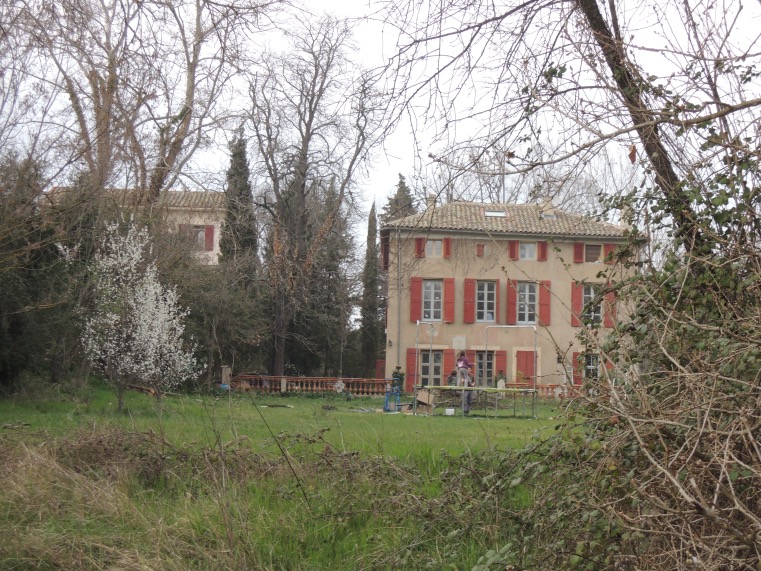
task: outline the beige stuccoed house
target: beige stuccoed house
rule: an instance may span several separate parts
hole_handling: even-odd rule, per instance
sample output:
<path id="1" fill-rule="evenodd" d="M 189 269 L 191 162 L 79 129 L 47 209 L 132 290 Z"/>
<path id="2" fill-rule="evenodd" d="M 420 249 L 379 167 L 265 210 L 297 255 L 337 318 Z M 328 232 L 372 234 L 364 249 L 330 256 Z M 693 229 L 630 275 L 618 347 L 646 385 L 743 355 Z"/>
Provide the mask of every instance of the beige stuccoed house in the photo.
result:
<path id="1" fill-rule="evenodd" d="M 541 204 L 492 204 L 457 201 L 439 205 L 431 198 L 424 212 L 388 222 L 381 230 L 382 266 L 388 273 L 385 376 L 390 378 L 397 365 L 406 373 L 405 388 L 410 392 L 414 385 L 443 385 L 455 366 L 456 354 L 464 349 L 473 365 L 477 385 L 494 385 L 502 373 L 508 383 L 525 383 L 559 391 L 572 384 L 581 384 L 585 376 L 597 375 L 603 363 L 598 355 L 585 350 L 576 337 L 581 328 L 593 323 L 604 330 L 615 326 L 618 309 L 614 293 L 603 293 L 603 289 L 621 278 L 621 265 L 614 263 L 620 246 L 624 246 L 627 227 L 598 221 L 554 208 L 548 199 Z"/>
<path id="2" fill-rule="evenodd" d="M 226 201 L 225 194 L 220 192 L 184 191 L 166 191 L 159 201 L 159 207 L 165 209 L 166 215 L 165 222 L 170 227 L 189 237 L 196 258 L 202 265 L 215 265 L 219 263 L 221 230 L 224 222 L 226 210 Z"/>
<path id="3" fill-rule="evenodd" d="M 78 210 L 84 208 L 85 204 L 96 201 L 100 211 L 108 216 L 124 215 L 130 212 L 139 212 L 155 220 L 161 220 L 171 232 L 177 232 L 186 238 L 196 260 L 202 265 L 215 265 L 219 264 L 221 231 L 224 223 L 226 211 L 226 196 L 224 192 L 168 190 L 162 193 L 158 201 L 148 204 L 132 189 L 109 188 L 97 193 L 76 193 L 67 187 L 57 187 L 44 194 L 45 204 L 61 209 Z"/>

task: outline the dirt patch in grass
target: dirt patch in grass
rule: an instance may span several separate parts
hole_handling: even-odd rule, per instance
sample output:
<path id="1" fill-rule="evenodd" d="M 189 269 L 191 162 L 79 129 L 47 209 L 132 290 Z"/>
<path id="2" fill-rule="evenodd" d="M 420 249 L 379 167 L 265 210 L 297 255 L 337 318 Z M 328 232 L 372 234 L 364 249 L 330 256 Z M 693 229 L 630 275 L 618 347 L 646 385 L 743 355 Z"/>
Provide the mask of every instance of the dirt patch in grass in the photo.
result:
<path id="1" fill-rule="evenodd" d="M 212 482 L 222 477 L 241 482 L 260 477 L 279 469 L 283 459 L 269 458 L 251 450 L 245 437 L 214 449 L 190 446 L 178 447 L 153 431 L 140 432 L 116 428 L 106 428 L 95 430 L 80 430 L 56 441 L 52 447 L 55 458 L 62 466 L 79 473 L 114 481 L 134 479 L 143 487 L 169 486 L 174 482 Z"/>

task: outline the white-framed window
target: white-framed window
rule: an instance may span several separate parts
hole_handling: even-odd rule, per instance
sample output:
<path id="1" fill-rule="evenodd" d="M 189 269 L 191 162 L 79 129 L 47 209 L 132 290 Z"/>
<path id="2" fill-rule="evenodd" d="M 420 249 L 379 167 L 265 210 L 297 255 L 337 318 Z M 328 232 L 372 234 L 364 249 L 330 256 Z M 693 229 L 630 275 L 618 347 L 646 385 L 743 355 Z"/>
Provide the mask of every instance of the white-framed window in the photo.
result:
<path id="1" fill-rule="evenodd" d="M 493 384 L 494 374 L 494 352 L 478 351 L 476 353 L 476 381 L 479 386 L 490 386 Z"/>
<path id="2" fill-rule="evenodd" d="M 585 380 L 594 380 L 598 379 L 599 375 L 599 355 L 595 354 L 591 354 L 587 353 L 584 357 L 584 367 L 583 374 Z"/>
<path id="3" fill-rule="evenodd" d="M 582 316 L 583 320 L 589 323 L 600 323 L 602 320 L 602 305 L 599 299 L 597 299 L 597 286 L 593 284 L 584 284 L 582 296 L 583 311 Z"/>
<path id="4" fill-rule="evenodd" d="M 442 375 L 443 351 L 420 350 L 420 362 L 421 370 L 420 372 L 421 384 L 425 386 L 430 385 L 438 386 L 442 384 Z"/>
<path id="5" fill-rule="evenodd" d="M 426 321 L 442 321 L 443 292 L 443 280 L 423 280 L 423 295 L 422 318 Z"/>
<path id="6" fill-rule="evenodd" d="M 597 263 L 602 261 L 603 248 L 602 244 L 584 244 L 584 261 L 587 262 Z"/>
<path id="7" fill-rule="evenodd" d="M 534 282 L 519 282 L 517 294 L 517 322 L 520 324 L 532 324 L 536 323 L 537 305 L 537 284 Z"/>
<path id="8" fill-rule="evenodd" d="M 506 218 L 507 214 L 504 210 L 486 210 L 485 213 L 485 217 L 490 218 Z"/>
<path id="9" fill-rule="evenodd" d="M 494 322 L 496 318 L 496 282 L 492 281 L 478 281 L 476 287 L 476 322 Z"/>
<path id="10" fill-rule="evenodd" d="M 519 244 L 519 260 L 537 260 L 537 242 L 527 242 L 521 241 Z"/>
<path id="11" fill-rule="evenodd" d="M 443 241 L 440 239 L 435 240 L 427 239 L 425 246 L 425 253 L 426 257 L 443 257 Z"/>

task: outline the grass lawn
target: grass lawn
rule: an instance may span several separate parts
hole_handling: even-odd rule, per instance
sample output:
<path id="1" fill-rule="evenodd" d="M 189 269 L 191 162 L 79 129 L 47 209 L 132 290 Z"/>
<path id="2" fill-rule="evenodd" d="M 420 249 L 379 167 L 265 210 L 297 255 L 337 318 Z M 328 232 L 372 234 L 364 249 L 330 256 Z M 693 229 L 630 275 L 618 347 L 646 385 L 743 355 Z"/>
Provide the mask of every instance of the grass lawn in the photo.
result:
<path id="1" fill-rule="evenodd" d="M 493 408 L 474 410 L 471 417 L 445 416 L 438 411 L 434 416 L 374 412 L 383 409 L 383 398 L 357 398 L 349 400 L 332 395 L 323 398 L 289 397 L 237 394 L 218 397 L 186 395 L 166 397 L 159 402 L 151 397 L 135 392 L 128 392 L 125 398 L 125 411 L 117 414 L 114 395 L 107 387 L 96 387 L 74 397 L 55 393 L 42 400 L 13 398 L 0 401 L 0 418 L 6 434 L 50 437 L 62 435 L 71 430 L 101 425 L 160 432 L 175 444 L 212 446 L 240 438 L 248 439 L 256 450 L 276 451 L 272 436 L 280 434 L 310 434 L 325 430 L 324 439 L 337 449 L 392 456 L 401 459 L 434 455 L 444 450 L 453 455 L 493 448 L 502 449 L 520 447 L 537 432 L 551 430 L 553 419 L 560 413 L 559 404 L 539 401 L 536 419 L 520 417 L 521 412 L 530 415 L 530 405 L 518 410 L 518 418 L 512 416 L 512 409 L 499 411 L 500 416 L 495 418 Z"/>
<path id="2" fill-rule="evenodd" d="M 537 433 L 549 434 L 560 411 L 556 405 L 540 404 L 537 419 L 492 416 L 476 410 L 474 417 L 375 413 L 383 406 L 383 399 L 316 398 L 245 395 L 167 397 L 160 402 L 139 393 L 128 393 L 123 414 L 115 411 L 115 397 L 106 387 L 99 386 L 74 394 L 53 393 L 33 398 L 10 398 L 0 402 L 0 456 L 4 486 L 0 490 L 0 532 L 6 540 L 0 547 L 0 569 L 283 569 L 470 568 L 485 551 L 497 546 L 501 531 L 475 494 L 489 466 L 498 464 L 501 452 L 522 446 Z"/>

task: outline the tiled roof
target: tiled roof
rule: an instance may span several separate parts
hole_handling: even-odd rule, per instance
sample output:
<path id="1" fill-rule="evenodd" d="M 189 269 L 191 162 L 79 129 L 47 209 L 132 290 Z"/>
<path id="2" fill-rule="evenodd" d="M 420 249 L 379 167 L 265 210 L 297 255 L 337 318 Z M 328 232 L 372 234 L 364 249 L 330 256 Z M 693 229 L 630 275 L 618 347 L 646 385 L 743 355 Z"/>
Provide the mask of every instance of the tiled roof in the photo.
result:
<path id="1" fill-rule="evenodd" d="M 201 191 L 177 191 L 169 190 L 161 193 L 160 197 L 156 204 L 162 207 L 184 209 L 209 209 L 214 210 L 226 208 L 226 196 L 224 192 Z M 118 205 L 125 206 L 132 206 L 137 197 L 133 189 L 109 188 L 102 191 L 101 198 L 111 200 Z M 45 193 L 46 197 L 51 204 L 59 204 L 72 190 L 66 187 L 56 187 Z"/>
<path id="2" fill-rule="evenodd" d="M 162 194 L 159 202 L 166 205 L 171 208 L 208 209 L 216 209 L 225 208 L 225 202 L 226 198 L 225 193 L 221 192 L 187 191 L 167 191 Z"/>
<path id="3" fill-rule="evenodd" d="M 614 224 L 597 221 L 588 217 L 554 208 L 542 212 L 543 208 L 540 204 L 502 204 L 457 201 L 429 207 L 426 211 L 387 222 L 385 228 L 417 230 L 444 230 L 464 232 L 482 232 L 492 234 L 512 234 L 581 237 L 623 237 L 627 228 Z M 486 212 L 493 213 L 505 213 L 505 216 L 487 216 Z"/>

